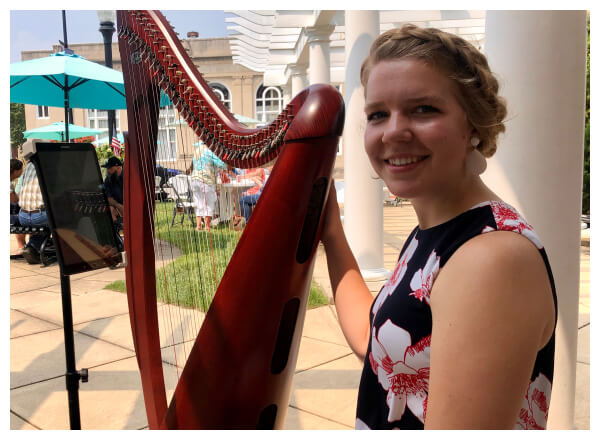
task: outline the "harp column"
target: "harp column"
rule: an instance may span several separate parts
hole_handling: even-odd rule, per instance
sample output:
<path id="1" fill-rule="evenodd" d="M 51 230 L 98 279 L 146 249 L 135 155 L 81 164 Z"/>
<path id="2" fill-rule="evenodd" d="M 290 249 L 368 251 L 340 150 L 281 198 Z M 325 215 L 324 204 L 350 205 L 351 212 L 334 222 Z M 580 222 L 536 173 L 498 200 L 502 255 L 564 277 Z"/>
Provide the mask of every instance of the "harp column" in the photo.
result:
<path id="1" fill-rule="evenodd" d="M 330 37 L 335 27 L 334 25 L 319 25 L 321 26 L 308 27 L 304 29 L 308 38 L 307 42 L 309 47 L 309 84 L 330 84 Z"/>
<path id="2" fill-rule="evenodd" d="M 345 189 L 344 198 L 344 229 L 350 245 L 365 280 L 375 282 L 385 280 L 390 273 L 384 268 L 383 251 L 383 184 L 372 169 L 364 148 L 364 131 L 365 127 L 364 106 L 364 91 L 360 81 L 360 69 L 372 43 L 380 33 L 379 11 L 349 11 L 345 11 L 345 71 L 344 96 L 346 107 L 345 126 L 343 136 L 343 148 Z M 376 282 L 371 288 L 378 289 Z"/>
<path id="3" fill-rule="evenodd" d="M 586 11 L 492 11 L 487 13 L 485 46 L 491 69 L 497 73 L 501 84 L 500 94 L 507 99 L 508 111 L 505 135 L 501 139 L 498 151 L 490 161 L 484 179 L 499 195 L 519 209 L 536 230 L 545 246 L 553 269 L 558 299 L 558 318 L 554 378 L 548 425 L 550 429 L 574 429 L 575 383 L 577 368 L 578 305 L 579 291 L 580 234 L 585 96 L 586 44 Z"/>

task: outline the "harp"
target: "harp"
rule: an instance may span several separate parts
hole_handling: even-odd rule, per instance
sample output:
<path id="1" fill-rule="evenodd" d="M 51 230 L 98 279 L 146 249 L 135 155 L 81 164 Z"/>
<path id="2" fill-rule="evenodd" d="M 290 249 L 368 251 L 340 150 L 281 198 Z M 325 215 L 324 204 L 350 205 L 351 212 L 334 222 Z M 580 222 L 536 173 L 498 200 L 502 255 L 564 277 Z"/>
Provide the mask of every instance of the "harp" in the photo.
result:
<path id="1" fill-rule="evenodd" d="M 339 138 L 343 127 L 343 100 L 335 88 L 327 85 L 314 85 L 299 93 L 270 125 L 254 130 L 240 124 L 220 101 L 198 71 L 163 15 L 156 11 L 123 11 L 117 11 L 119 45 L 125 83 L 129 128 L 125 165 L 125 201 L 124 232 L 127 257 L 126 280 L 132 330 L 150 429 L 269 429 L 282 427 L 288 403 L 304 318 L 315 253 L 321 226 L 321 215 L 328 192 Z M 195 336 L 171 398 L 168 403 L 161 354 L 158 311 L 157 286 L 165 281 L 154 273 L 158 252 L 155 248 L 157 203 L 154 199 L 160 93 L 167 95 L 195 137 L 228 165 L 239 168 L 258 167 L 276 159 L 275 165 L 249 221 L 218 284 L 214 297 Z M 209 248 L 214 249 L 220 245 L 209 235 Z M 176 284 L 175 280 L 168 277 L 167 284 Z M 194 276 L 194 268 L 187 273 Z"/>

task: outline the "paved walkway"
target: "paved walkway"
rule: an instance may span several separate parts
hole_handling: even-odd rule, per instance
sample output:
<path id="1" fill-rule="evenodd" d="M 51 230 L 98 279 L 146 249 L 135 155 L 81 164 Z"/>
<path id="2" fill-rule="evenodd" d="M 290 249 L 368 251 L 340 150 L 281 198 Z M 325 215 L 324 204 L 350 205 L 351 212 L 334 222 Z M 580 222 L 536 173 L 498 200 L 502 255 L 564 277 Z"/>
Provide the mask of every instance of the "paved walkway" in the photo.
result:
<path id="1" fill-rule="evenodd" d="M 125 295 L 103 289 L 108 283 L 124 278 L 124 270 L 104 269 L 71 277 L 77 368 L 89 368 L 90 382 L 79 385 L 82 429 L 144 429 L 147 425 L 141 392 L 139 375 L 134 354 Z M 57 265 L 44 268 L 17 260 L 10 263 L 11 287 L 11 378 L 10 429 L 69 429 L 64 373 L 65 369 L 59 275 Z M 307 312 L 292 393 L 285 425 L 285 429 L 353 429 L 355 405 L 361 366 L 348 347 L 338 326 L 333 306 L 326 306 Z M 582 246 L 581 265 L 580 321 L 577 374 L 576 427 L 589 430 L 589 248 Z M 416 223 L 411 206 L 384 208 L 385 268 L 392 270 L 403 240 Z M 176 360 L 181 359 L 182 340 L 190 339 L 188 334 L 175 338 L 165 332 L 164 343 L 172 347 L 164 351 L 172 364 L 165 364 L 166 387 L 172 391 L 176 378 Z M 323 252 L 320 248 L 315 267 L 315 279 L 330 291 Z M 188 312 L 185 319 L 192 319 L 195 312 Z M 174 306 L 161 306 L 166 309 Z"/>

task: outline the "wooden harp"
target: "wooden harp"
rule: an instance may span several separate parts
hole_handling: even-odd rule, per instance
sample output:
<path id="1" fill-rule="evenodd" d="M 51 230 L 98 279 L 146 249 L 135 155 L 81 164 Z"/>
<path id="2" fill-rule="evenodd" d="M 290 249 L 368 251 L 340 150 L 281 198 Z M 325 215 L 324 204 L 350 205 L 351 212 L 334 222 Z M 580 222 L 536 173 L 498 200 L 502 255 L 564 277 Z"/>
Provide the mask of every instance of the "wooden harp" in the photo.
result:
<path id="1" fill-rule="evenodd" d="M 125 202 L 124 231 L 127 260 L 126 281 L 132 330 L 150 429 L 269 429 L 282 427 L 288 403 L 302 329 L 313 265 L 321 227 L 321 216 L 328 192 L 339 138 L 343 128 L 343 98 L 330 85 L 314 85 L 299 93 L 273 122 L 259 129 L 250 129 L 240 124 L 220 101 L 197 70 L 163 15 L 157 11 L 121 11 L 117 14 L 120 53 L 125 83 L 129 129 L 125 162 Z M 160 90 L 166 94 L 198 138 L 227 164 L 239 168 L 257 167 L 277 158 L 276 163 L 219 284 L 181 372 L 169 404 L 164 380 L 157 307 L 154 240 L 156 231 L 154 190 Z"/>

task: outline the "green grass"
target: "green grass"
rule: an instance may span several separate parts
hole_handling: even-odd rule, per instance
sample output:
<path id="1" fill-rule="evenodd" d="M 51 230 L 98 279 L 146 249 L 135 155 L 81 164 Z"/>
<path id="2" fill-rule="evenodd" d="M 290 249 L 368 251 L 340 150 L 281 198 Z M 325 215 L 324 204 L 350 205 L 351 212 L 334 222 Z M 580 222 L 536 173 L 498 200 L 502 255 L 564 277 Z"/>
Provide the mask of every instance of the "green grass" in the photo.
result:
<path id="1" fill-rule="evenodd" d="M 163 302 L 206 311 L 211 302 L 218 283 L 222 276 L 240 237 L 241 233 L 220 225 L 209 232 L 195 230 L 186 216 L 183 225 L 178 224 L 179 216 L 177 216 L 174 227 L 170 227 L 173 203 L 158 203 L 155 218 L 156 235 L 158 239 L 168 242 L 178 249 L 182 255 L 165 265 L 158 263 L 156 272 L 157 290 L 157 299 Z M 312 281 L 307 308 L 313 308 L 328 304 L 328 299 L 319 285 Z M 116 281 L 104 287 L 109 290 L 126 292 L 125 281 Z"/>

